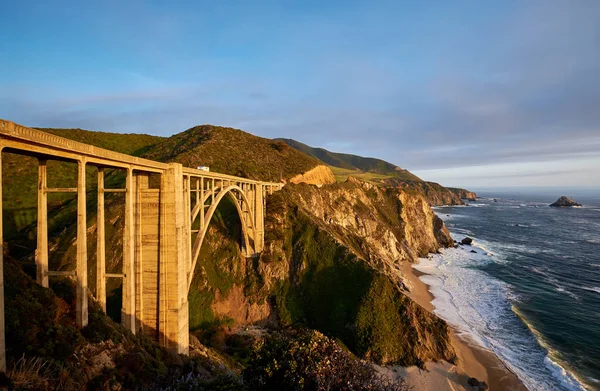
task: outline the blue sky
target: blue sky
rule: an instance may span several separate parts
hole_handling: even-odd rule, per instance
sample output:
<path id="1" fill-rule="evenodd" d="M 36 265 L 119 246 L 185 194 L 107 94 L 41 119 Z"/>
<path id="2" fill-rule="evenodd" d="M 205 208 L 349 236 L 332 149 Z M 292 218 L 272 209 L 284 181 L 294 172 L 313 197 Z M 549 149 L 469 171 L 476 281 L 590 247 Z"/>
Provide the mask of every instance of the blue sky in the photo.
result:
<path id="1" fill-rule="evenodd" d="M 600 186 L 600 0 L 468 1 L 176 1 L 107 1 L 62 1 L 0 2 L 2 25 L 0 47 L 0 117 L 30 126 L 71 127 L 120 132 L 140 132 L 167 136 L 204 123 L 236 127 L 264 137 L 288 137 L 329 150 L 383 158 L 428 179 L 455 186 Z"/>

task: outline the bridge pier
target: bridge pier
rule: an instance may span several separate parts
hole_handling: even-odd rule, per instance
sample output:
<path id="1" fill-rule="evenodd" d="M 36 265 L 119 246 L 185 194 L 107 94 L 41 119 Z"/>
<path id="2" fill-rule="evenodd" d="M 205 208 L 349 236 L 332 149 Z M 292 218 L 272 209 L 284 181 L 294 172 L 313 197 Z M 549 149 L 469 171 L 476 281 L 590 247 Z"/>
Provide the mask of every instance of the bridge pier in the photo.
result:
<path id="1" fill-rule="evenodd" d="M 37 247 L 35 255 L 36 267 L 36 277 L 37 283 L 45 287 L 49 287 L 48 270 L 48 235 L 47 212 L 47 160 L 39 158 L 38 161 L 38 207 L 37 230 Z"/>
<path id="2" fill-rule="evenodd" d="M 188 292 L 187 279 L 188 274 L 186 269 L 187 263 L 186 234 L 185 230 L 186 226 L 185 219 L 189 219 L 189 212 L 185 211 L 185 205 L 183 187 L 183 178 L 182 165 L 172 162 L 161 176 L 160 213 L 160 283 L 159 298 L 161 305 L 159 320 L 159 339 L 162 345 L 181 354 L 187 354 L 189 350 L 189 316 L 187 296 Z"/>
<path id="3" fill-rule="evenodd" d="M 77 205 L 77 240 L 76 244 L 77 248 L 76 275 L 76 321 L 78 326 L 85 327 L 88 323 L 88 314 L 87 259 L 87 222 L 86 199 L 86 175 L 85 171 L 86 165 L 86 161 L 83 157 L 78 163 Z M 44 216 L 45 221 L 48 216 Z"/>
<path id="4" fill-rule="evenodd" d="M 123 242 L 123 281 L 121 321 L 125 327 L 134 333 L 136 332 L 135 301 L 135 277 L 136 273 L 135 266 L 135 237 L 134 214 L 134 204 L 137 198 L 135 192 L 133 174 L 133 169 L 128 166 L 126 174 L 125 201 L 125 208 Z"/>

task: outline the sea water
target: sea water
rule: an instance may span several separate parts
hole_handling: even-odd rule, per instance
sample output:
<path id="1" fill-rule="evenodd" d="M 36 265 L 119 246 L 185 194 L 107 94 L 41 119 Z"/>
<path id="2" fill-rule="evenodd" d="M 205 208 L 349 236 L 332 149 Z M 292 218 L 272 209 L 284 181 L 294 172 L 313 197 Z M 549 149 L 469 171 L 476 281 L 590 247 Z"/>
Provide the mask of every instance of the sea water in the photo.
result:
<path id="1" fill-rule="evenodd" d="M 530 390 L 600 390 L 600 192 L 587 194 L 577 200 L 585 205 L 580 208 L 552 208 L 548 205 L 562 194 L 485 192 L 479 192 L 482 198 L 469 202 L 469 206 L 435 208 L 438 215 L 443 219 L 454 239 L 459 241 L 467 235 L 475 240 L 472 246 L 444 249 L 441 254 L 422 259 L 415 268 L 428 274 L 420 278 L 428 284 L 435 298 L 433 302 L 437 314 L 484 346 L 495 352 L 511 371 L 517 375 Z"/>

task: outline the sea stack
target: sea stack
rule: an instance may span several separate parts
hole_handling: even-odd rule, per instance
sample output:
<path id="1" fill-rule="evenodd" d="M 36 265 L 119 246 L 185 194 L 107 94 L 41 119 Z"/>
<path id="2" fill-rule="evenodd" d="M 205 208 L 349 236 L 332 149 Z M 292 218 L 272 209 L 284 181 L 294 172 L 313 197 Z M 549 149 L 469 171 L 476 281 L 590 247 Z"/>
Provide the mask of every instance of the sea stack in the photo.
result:
<path id="1" fill-rule="evenodd" d="M 552 207 L 578 207 L 583 206 L 572 199 L 568 197 L 564 196 L 561 196 L 557 201 L 549 205 Z"/>

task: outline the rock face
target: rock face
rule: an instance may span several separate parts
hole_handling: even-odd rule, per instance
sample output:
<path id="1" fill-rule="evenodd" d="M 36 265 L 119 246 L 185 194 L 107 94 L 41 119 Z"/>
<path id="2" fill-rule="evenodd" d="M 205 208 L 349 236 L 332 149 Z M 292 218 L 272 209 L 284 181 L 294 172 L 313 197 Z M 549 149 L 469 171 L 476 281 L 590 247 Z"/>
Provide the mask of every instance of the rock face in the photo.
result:
<path id="1" fill-rule="evenodd" d="M 561 196 L 558 200 L 551 204 L 549 205 L 552 207 L 576 207 L 583 206 L 572 199 L 568 197 L 564 196 Z"/>
<path id="2" fill-rule="evenodd" d="M 464 203 L 458 195 L 448 189 L 437 183 L 422 181 L 408 181 L 394 178 L 384 180 L 385 185 L 401 188 L 409 192 L 416 192 L 422 194 L 431 206 L 452 205 L 464 205 Z"/>
<path id="3" fill-rule="evenodd" d="M 331 184 L 336 182 L 335 177 L 333 173 L 330 168 L 324 165 L 319 165 L 306 172 L 297 175 L 291 178 L 289 182 L 296 184 L 301 183 L 305 183 L 312 184 L 320 186 L 326 184 Z"/>
<path id="4" fill-rule="evenodd" d="M 304 184 L 288 185 L 267 199 L 267 219 L 265 223 L 265 249 L 255 267 L 257 272 L 256 283 L 245 287 L 245 293 L 254 292 L 254 300 L 268 297 L 275 318 L 283 325 L 302 324 L 342 340 L 355 354 L 382 364 L 418 365 L 429 360 L 454 360 L 455 354 L 450 342 L 446 323 L 413 302 L 407 295 L 402 269 L 403 265 L 442 247 L 452 245 L 452 241 L 441 219 L 436 216 L 423 196 L 392 188 L 386 188 L 351 178 L 345 182 L 319 187 Z"/>
<path id="5" fill-rule="evenodd" d="M 387 189 L 350 177 L 345 183 L 328 186 L 321 189 L 305 186 L 296 190 L 296 201 L 303 211 L 317 220 L 319 224 L 326 224 L 328 230 L 343 244 L 378 269 L 390 271 L 390 276 L 398 276 L 401 262 L 415 262 L 417 258 L 438 250 L 442 247 L 452 246 L 453 242 L 441 219 L 432 211 L 425 198 L 419 194 L 414 194 L 398 189 Z"/>
<path id="6" fill-rule="evenodd" d="M 457 195 L 460 199 L 475 200 L 477 199 L 477 194 L 474 192 L 469 191 L 465 189 L 459 188 L 457 188 L 447 187 L 448 190 Z"/>

